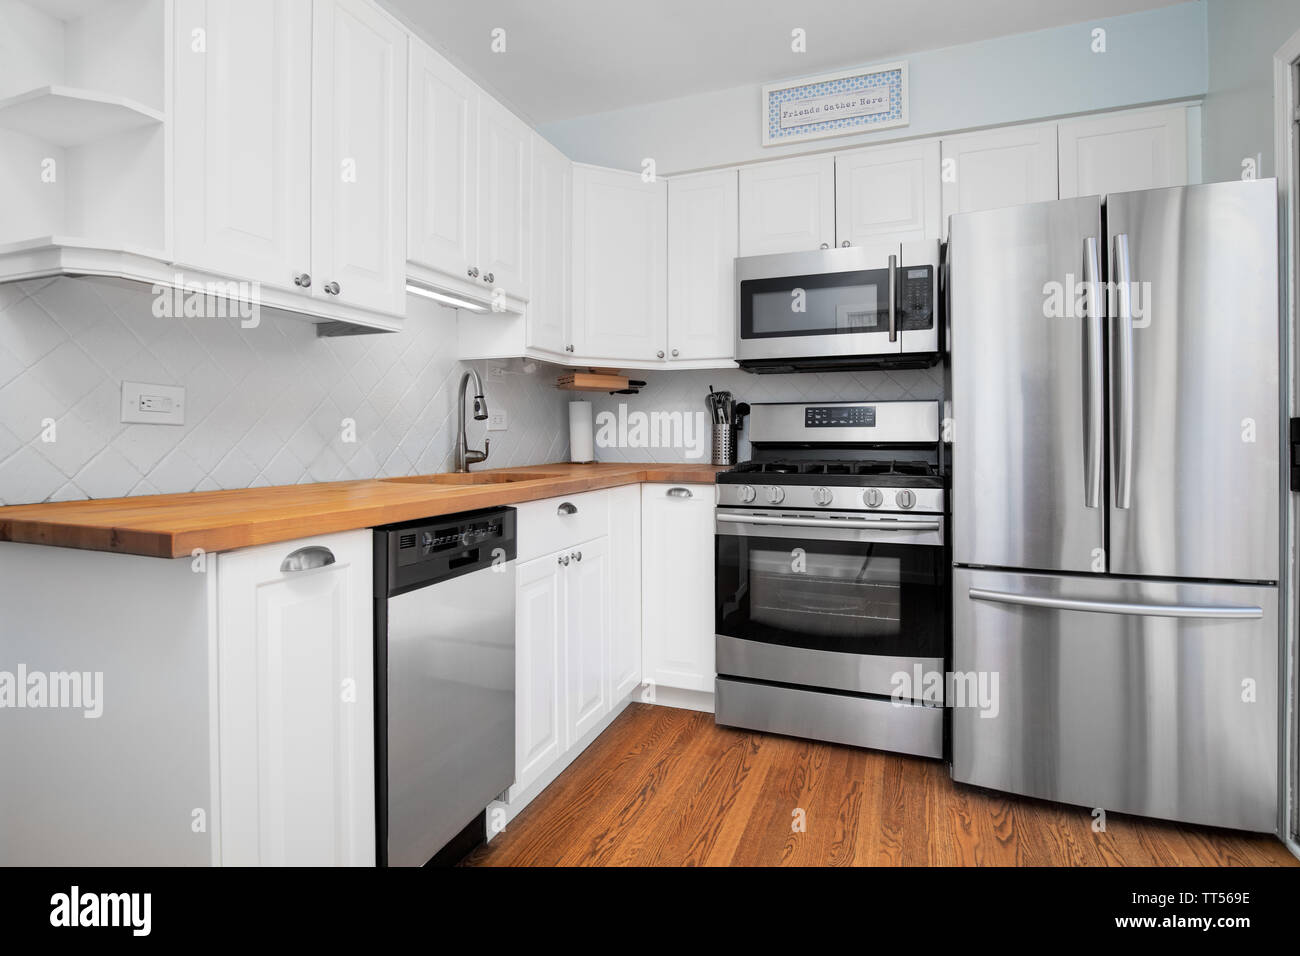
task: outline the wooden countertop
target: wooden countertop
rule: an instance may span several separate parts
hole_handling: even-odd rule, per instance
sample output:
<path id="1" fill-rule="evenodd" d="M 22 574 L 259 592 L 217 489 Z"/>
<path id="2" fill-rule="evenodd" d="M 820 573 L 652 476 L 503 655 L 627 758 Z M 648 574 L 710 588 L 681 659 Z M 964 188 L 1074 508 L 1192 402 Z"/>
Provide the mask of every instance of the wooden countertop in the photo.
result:
<path id="1" fill-rule="evenodd" d="M 265 487 L 221 491 L 18 505 L 0 508 L 0 540 L 166 558 L 189 557 L 194 549 L 215 552 L 385 524 L 643 482 L 712 482 L 720 468 L 709 464 L 561 463 L 479 471 L 466 475 L 439 475 Z"/>

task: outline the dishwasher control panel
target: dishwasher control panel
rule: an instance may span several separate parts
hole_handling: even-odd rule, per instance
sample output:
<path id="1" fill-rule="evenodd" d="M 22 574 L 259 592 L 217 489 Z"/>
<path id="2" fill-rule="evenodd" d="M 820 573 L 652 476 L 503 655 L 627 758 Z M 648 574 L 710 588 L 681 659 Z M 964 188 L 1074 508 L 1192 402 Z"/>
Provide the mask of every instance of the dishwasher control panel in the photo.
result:
<path id="1" fill-rule="evenodd" d="M 376 530 L 376 547 L 382 549 L 388 572 L 387 588 L 407 588 L 514 560 L 516 556 L 516 511 L 512 508 L 494 508 L 431 519 L 418 520 Z"/>

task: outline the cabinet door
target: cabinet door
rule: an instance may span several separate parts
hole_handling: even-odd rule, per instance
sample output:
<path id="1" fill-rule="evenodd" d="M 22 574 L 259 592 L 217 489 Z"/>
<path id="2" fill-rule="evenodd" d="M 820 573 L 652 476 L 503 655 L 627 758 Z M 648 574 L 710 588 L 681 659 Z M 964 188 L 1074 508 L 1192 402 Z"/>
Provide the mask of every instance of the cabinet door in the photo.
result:
<path id="1" fill-rule="evenodd" d="M 641 683 L 642 673 L 641 554 L 641 493 L 639 484 L 610 489 L 610 528 L 609 541 L 611 588 L 610 681 L 612 704 L 620 701 Z"/>
<path id="2" fill-rule="evenodd" d="M 738 175 L 735 169 L 671 179 L 668 184 L 668 358 L 689 360 L 734 358 L 736 327 L 734 260 L 738 252 Z"/>
<path id="3" fill-rule="evenodd" d="M 564 581 L 565 701 L 567 715 L 565 749 L 572 747 L 607 714 L 611 706 L 608 667 L 610 622 L 608 537 L 603 537 L 581 544 L 561 554 L 568 559 L 559 572 Z"/>
<path id="4" fill-rule="evenodd" d="M 424 43 L 411 38 L 409 79 L 408 220 L 407 259 L 460 280 L 468 279 L 477 254 L 477 210 L 476 109 L 477 87 Z"/>
<path id="5" fill-rule="evenodd" d="M 1188 184 L 1186 107 L 1174 107 L 1166 109 L 1107 115 L 1061 122 L 1058 126 L 1060 163 L 1059 167 L 1060 199 Z"/>
<path id="6" fill-rule="evenodd" d="M 739 172 L 739 255 L 744 256 L 814 250 L 835 243 L 835 174 L 834 157 L 828 155 L 742 167 Z"/>
<path id="7" fill-rule="evenodd" d="M 324 0 L 313 5 L 313 156 L 312 221 L 313 294 L 324 299 L 398 315 L 404 312 L 406 218 L 407 40 L 404 31 L 366 0 Z"/>
<path id="8" fill-rule="evenodd" d="M 532 152 L 532 235 L 531 293 L 526 313 L 528 347 L 566 355 L 571 342 L 569 333 L 570 229 L 572 210 L 572 163 L 562 153 L 539 136 L 534 134 Z"/>
<path id="9" fill-rule="evenodd" d="M 478 120 L 479 203 L 478 257 L 479 279 L 487 289 L 501 289 L 514 298 L 525 300 L 529 297 L 529 285 L 531 150 L 531 131 L 506 109 L 484 94 L 480 94 Z"/>
<path id="10" fill-rule="evenodd" d="M 712 692 L 714 681 L 714 485 L 670 485 L 647 484 L 642 487 L 643 570 L 643 646 L 645 679 L 664 686 Z"/>
<path id="11" fill-rule="evenodd" d="M 1058 199 L 1057 133 L 1055 123 L 987 131 L 942 139 L 942 190 L 945 231 L 948 217 L 955 214 Z"/>
<path id="12" fill-rule="evenodd" d="M 886 239 L 892 242 L 933 240 L 941 237 L 940 178 L 940 149 L 938 139 L 924 142 L 860 149 L 835 156 L 836 244 L 858 246 Z"/>
<path id="13" fill-rule="evenodd" d="M 372 599 L 372 532 L 358 531 L 230 552 L 217 557 L 221 863 L 225 865 L 373 865 L 375 860 Z M 282 571 L 283 558 L 301 548 L 328 549 L 334 563 L 308 570 Z"/>
<path id="14" fill-rule="evenodd" d="M 563 619 L 561 566 L 553 554 L 520 565 L 517 571 L 516 598 L 516 748 L 515 783 L 511 793 L 512 797 L 527 788 L 562 753 L 561 628 Z"/>
<path id="15" fill-rule="evenodd" d="M 174 184 L 174 246 L 177 263 L 277 287 L 294 288 L 294 277 L 311 271 L 310 195 L 311 73 L 312 7 L 292 0 L 233 0 L 220 4 L 194 0 L 178 0 L 175 13 Z M 201 52 L 193 50 L 192 30 L 206 31 L 206 48 Z"/>
<path id="16" fill-rule="evenodd" d="M 581 166 L 574 169 L 573 254 L 573 329 L 576 353 L 586 359 L 652 361 L 665 358 L 667 268 L 666 263 L 667 197 L 665 181 L 644 182 L 639 174 Z"/>

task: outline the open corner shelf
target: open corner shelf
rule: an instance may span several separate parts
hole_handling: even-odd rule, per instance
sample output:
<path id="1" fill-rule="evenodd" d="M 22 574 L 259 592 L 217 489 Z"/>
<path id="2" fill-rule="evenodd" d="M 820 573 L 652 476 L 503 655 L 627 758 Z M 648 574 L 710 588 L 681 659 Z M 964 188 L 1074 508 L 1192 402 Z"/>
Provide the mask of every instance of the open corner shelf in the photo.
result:
<path id="1" fill-rule="evenodd" d="M 0 127 L 13 130 L 59 147 L 75 147 L 110 137 L 139 127 L 162 123 L 165 118 L 162 112 L 129 98 L 71 87 L 50 85 L 38 88 L 0 100 Z"/>

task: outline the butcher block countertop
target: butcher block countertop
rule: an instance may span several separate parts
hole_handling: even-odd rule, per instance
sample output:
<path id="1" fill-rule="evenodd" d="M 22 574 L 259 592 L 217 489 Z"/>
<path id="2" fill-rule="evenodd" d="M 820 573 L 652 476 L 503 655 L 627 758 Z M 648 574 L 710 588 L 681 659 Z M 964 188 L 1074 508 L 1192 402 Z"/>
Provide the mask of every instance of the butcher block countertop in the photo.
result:
<path id="1" fill-rule="evenodd" d="M 195 549 L 215 552 L 570 494 L 642 482 L 711 483 L 720 468 L 709 464 L 562 463 L 451 474 L 265 487 L 233 490 L 19 505 L 0 508 L 0 541 L 6 541 L 168 558 L 189 557 Z"/>

